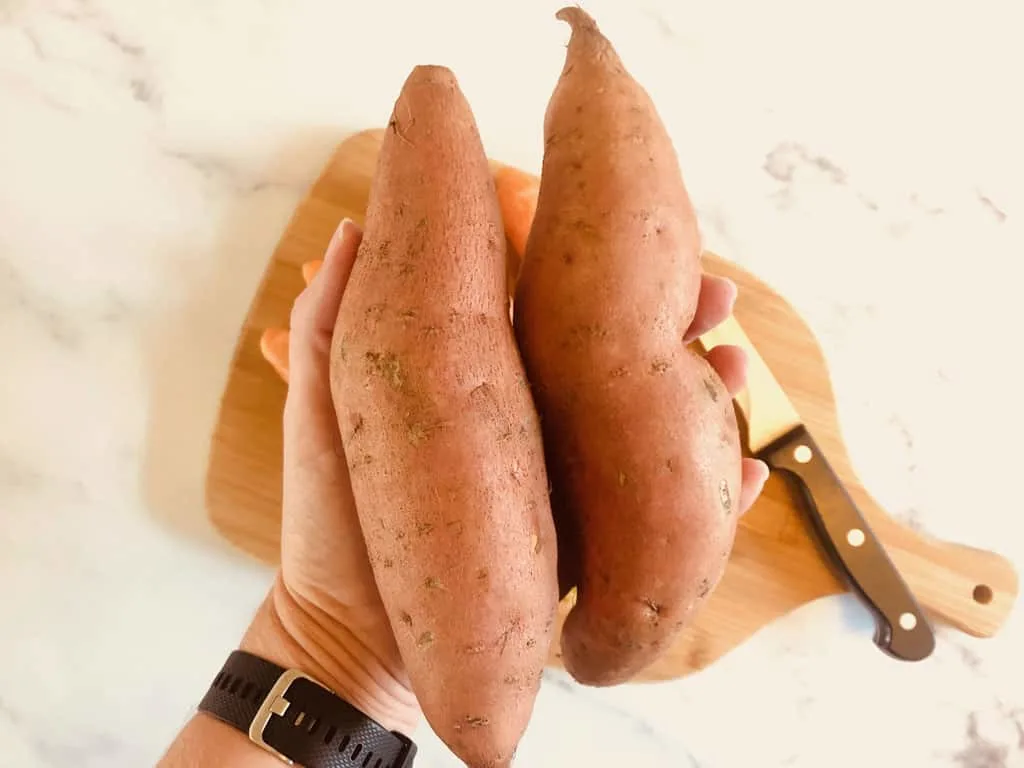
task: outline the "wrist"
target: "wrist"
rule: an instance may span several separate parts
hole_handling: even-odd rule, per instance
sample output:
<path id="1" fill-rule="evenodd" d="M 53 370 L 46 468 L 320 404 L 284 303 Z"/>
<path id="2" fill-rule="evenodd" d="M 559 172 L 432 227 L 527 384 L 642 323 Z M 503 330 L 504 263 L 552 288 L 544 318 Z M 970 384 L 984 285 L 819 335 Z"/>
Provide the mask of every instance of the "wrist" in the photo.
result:
<path id="1" fill-rule="evenodd" d="M 315 607 L 290 592 L 278 576 L 269 594 L 260 607 L 240 645 L 241 649 L 284 667 L 297 669 L 319 681 L 345 700 L 389 730 L 410 734 L 419 720 L 419 709 L 415 698 L 405 682 L 397 679 L 380 661 L 374 649 L 369 648 L 346 627 L 324 615 Z"/>

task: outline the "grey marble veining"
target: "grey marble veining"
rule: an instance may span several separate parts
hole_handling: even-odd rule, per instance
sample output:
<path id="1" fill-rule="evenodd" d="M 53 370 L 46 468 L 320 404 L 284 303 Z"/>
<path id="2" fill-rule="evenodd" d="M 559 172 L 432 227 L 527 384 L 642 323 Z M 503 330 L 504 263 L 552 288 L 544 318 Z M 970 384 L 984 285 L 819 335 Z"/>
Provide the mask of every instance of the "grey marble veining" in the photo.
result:
<path id="1" fill-rule="evenodd" d="M 473 105 L 489 154 L 527 168 L 540 168 L 542 111 L 561 65 L 565 28 L 551 19 L 557 2 L 350 4 L 232 0 L 167 5 L 121 0 L 0 0 L 0 629 L 0 768 L 152 764 L 188 714 L 270 583 L 271 573 L 225 546 L 204 521 L 202 485 L 208 441 L 237 331 L 278 235 L 338 140 L 352 130 L 381 124 L 410 66 L 431 60 L 454 67 Z M 708 247 L 756 272 L 789 299 L 813 328 L 828 359 L 849 451 L 864 483 L 892 515 L 923 532 L 1000 551 L 1024 566 L 1024 535 L 1017 482 L 1024 413 L 1017 390 L 1024 228 L 1024 117 L 1019 113 L 1020 10 L 1013 0 L 971 5 L 869 0 L 850 6 L 791 0 L 779 2 L 587 2 L 656 101 L 675 140 Z M 816 602 L 771 625 L 711 667 L 681 682 L 601 690 L 581 689 L 558 671 L 548 674 L 518 764 L 749 767 L 1019 768 L 1024 765 L 1024 631 L 1018 611 L 998 638 L 982 641 L 942 628 L 934 657 L 917 666 L 894 663 L 873 648 L 869 621 L 856 601 L 845 595 Z M 423 726 L 419 766 L 456 764 Z"/>

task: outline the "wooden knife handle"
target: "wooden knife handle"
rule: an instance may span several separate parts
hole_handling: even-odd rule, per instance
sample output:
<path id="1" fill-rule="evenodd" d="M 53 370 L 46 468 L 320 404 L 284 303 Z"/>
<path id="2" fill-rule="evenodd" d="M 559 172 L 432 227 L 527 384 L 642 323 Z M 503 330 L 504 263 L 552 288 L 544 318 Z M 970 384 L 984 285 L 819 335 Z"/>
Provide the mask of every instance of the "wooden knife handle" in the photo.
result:
<path id="1" fill-rule="evenodd" d="M 772 469 L 784 472 L 791 478 L 803 497 L 803 507 L 818 533 L 820 541 L 841 575 L 872 612 L 876 621 L 875 643 L 884 651 L 897 658 L 909 661 L 921 660 L 931 655 L 935 645 L 934 633 L 923 611 L 873 531 L 807 429 L 801 424 L 758 454 Z"/>

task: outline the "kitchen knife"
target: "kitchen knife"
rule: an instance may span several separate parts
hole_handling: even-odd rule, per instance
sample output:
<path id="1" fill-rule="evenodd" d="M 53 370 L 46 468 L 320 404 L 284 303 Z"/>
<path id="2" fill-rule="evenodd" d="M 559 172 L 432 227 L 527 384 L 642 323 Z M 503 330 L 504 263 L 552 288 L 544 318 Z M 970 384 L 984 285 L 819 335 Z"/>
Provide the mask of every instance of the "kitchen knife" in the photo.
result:
<path id="1" fill-rule="evenodd" d="M 746 352 L 748 362 L 747 387 L 734 399 L 747 424 L 748 448 L 751 455 L 766 462 L 771 470 L 784 473 L 801 496 L 801 506 L 810 518 L 824 548 L 845 580 L 874 614 L 876 626 L 875 642 L 882 650 L 899 659 L 910 661 L 922 660 L 932 653 L 935 643 L 934 633 L 924 613 L 864 517 L 823 454 L 780 385 L 736 319 L 731 316 L 724 322 L 698 339 L 705 351 L 722 344 L 738 346 Z"/>

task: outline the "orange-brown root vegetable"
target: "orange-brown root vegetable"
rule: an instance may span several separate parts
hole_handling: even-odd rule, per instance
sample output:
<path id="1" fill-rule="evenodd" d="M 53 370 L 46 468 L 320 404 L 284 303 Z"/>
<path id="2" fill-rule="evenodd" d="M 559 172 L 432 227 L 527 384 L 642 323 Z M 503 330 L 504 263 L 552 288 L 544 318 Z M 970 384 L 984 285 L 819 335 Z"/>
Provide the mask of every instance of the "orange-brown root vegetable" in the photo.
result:
<path id="1" fill-rule="evenodd" d="M 377 583 L 417 697 L 432 728 L 464 762 L 475 768 L 507 765 L 528 722 L 551 639 L 557 603 L 556 549 L 539 424 L 509 321 L 504 238 L 495 189 L 472 115 L 451 71 L 437 67 L 419 67 L 410 75 L 393 109 L 371 190 L 364 237 L 340 309 L 331 352 L 332 389 L 358 511 Z"/>
<path id="2" fill-rule="evenodd" d="M 268 328 L 263 331 L 260 340 L 260 348 L 262 356 L 274 369 L 285 383 L 289 382 L 290 366 L 289 359 L 290 337 L 290 330 L 279 328 Z M 323 260 L 319 259 L 303 263 L 300 268 L 306 287 L 310 284 L 322 268 Z"/>
<path id="3" fill-rule="evenodd" d="M 269 328 L 263 331 L 260 341 L 260 348 L 262 356 L 266 359 L 282 379 L 287 383 L 289 379 L 289 352 L 290 334 L 288 330 L 277 328 Z"/>
<path id="4" fill-rule="evenodd" d="M 509 244 L 506 261 L 507 267 L 508 290 L 511 296 L 514 292 L 529 232 L 535 212 L 539 187 L 539 178 L 514 167 L 491 163 L 506 236 Z M 288 354 L 289 334 L 285 329 L 270 328 L 264 331 L 261 341 L 261 353 L 284 381 L 288 382 L 289 364 Z M 322 266 L 322 259 L 302 263 L 301 271 L 306 284 L 311 283 Z"/>
<path id="5" fill-rule="evenodd" d="M 317 259 L 302 264 L 301 269 L 304 281 L 307 286 L 310 284 L 319 272 L 323 265 L 323 259 Z"/>
<path id="6" fill-rule="evenodd" d="M 514 292 L 534 215 L 539 191 L 539 178 L 511 166 L 498 165 L 494 170 L 494 178 L 504 226 L 510 247 L 507 260 L 510 291 Z"/>
<path id="7" fill-rule="evenodd" d="M 697 224 L 672 145 L 647 93 L 635 82 L 590 17 L 577 7 L 557 14 L 573 27 L 565 65 L 545 117 L 545 149 L 539 201 L 516 294 L 515 328 L 542 420 L 559 540 L 561 577 L 578 588 L 577 601 L 563 628 L 562 647 L 566 668 L 581 682 L 603 686 L 625 681 L 659 658 L 720 579 L 735 535 L 741 459 L 736 421 L 728 393 L 711 367 L 682 343 L 695 310 L 700 280 L 700 246 Z"/>

